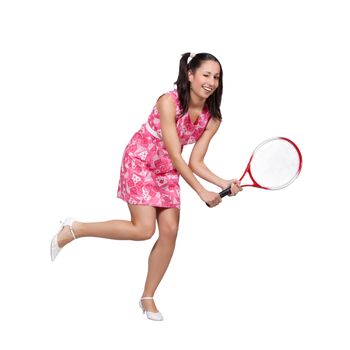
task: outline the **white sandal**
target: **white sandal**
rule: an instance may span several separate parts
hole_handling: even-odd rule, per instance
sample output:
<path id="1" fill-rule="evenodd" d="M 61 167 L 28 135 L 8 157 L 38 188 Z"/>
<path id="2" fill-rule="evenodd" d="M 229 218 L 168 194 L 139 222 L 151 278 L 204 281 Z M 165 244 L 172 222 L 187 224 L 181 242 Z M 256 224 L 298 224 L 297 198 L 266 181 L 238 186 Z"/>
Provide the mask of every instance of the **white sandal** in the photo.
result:
<path id="1" fill-rule="evenodd" d="M 160 312 L 154 312 L 146 311 L 142 303 L 142 300 L 153 300 L 153 297 L 142 297 L 139 302 L 139 306 L 140 306 L 143 312 L 144 313 L 145 313 L 148 319 L 155 321 L 163 321 L 164 318 Z"/>
<path id="2" fill-rule="evenodd" d="M 59 253 L 62 249 L 58 244 L 58 236 L 59 234 L 65 226 L 69 226 L 70 231 L 73 237 L 73 239 L 76 239 L 76 236 L 73 230 L 72 225 L 75 220 L 74 219 L 69 217 L 70 218 L 66 218 L 63 222 L 61 220 L 61 228 L 53 238 L 51 242 L 51 250 L 50 248 L 51 254 L 51 260 L 54 261 Z"/>

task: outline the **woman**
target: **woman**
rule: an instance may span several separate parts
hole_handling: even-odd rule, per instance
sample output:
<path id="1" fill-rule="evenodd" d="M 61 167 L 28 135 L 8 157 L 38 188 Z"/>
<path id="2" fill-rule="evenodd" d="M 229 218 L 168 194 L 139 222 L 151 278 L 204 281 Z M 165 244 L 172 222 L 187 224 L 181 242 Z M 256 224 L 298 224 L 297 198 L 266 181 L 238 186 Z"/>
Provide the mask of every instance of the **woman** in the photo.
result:
<path id="1" fill-rule="evenodd" d="M 148 272 L 143 293 L 140 302 L 140 306 L 149 319 L 161 321 L 163 317 L 156 307 L 153 296 L 167 269 L 174 251 L 178 229 L 180 212 L 180 199 L 179 176 L 181 175 L 190 186 L 208 206 L 213 207 L 220 203 L 221 199 L 218 193 L 206 190 L 193 174 L 224 189 L 231 186 L 232 195 L 236 195 L 242 189 L 238 180 L 224 180 L 210 171 L 203 161 L 211 140 L 219 128 L 222 118 L 220 108 L 223 86 L 223 74 L 220 62 L 212 55 L 208 53 L 191 54 L 187 53 L 181 56 L 178 78 L 176 82 L 177 89 L 160 96 L 147 121 L 131 139 L 124 152 L 118 189 L 118 197 L 127 202 L 131 216 L 130 221 L 117 220 L 95 223 L 84 223 L 68 218 L 63 222 L 60 230 L 53 238 L 51 244 L 51 256 L 53 261 L 64 246 L 74 239 L 82 237 L 97 237 L 121 240 L 143 240 L 151 238 L 158 223 L 159 237 L 151 251 L 148 262 Z M 183 145 L 195 143 L 188 164 L 184 160 L 181 154 Z"/>

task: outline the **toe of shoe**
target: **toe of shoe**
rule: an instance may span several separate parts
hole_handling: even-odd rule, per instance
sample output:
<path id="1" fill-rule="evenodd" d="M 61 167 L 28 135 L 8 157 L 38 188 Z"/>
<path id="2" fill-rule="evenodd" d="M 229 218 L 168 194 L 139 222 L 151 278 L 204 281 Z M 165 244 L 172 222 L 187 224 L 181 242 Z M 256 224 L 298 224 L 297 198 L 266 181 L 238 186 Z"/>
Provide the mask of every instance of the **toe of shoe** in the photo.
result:
<path id="1" fill-rule="evenodd" d="M 58 245 L 57 239 L 57 235 L 55 235 L 52 240 L 51 243 L 50 248 L 51 260 L 54 261 L 59 253 L 61 249 Z"/>

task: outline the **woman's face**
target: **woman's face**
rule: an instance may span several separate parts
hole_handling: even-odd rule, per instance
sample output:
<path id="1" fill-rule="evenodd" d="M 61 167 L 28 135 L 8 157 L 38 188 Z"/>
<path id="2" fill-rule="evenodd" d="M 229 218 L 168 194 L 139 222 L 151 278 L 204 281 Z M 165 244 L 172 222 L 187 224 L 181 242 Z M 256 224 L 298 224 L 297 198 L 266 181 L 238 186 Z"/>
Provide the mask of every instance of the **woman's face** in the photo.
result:
<path id="1" fill-rule="evenodd" d="M 190 70 L 188 74 L 188 78 L 191 84 L 191 91 L 196 95 L 201 98 L 206 99 L 215 91 L 219 84 L 220 78 L 220 67 L 219 63 L 211 60 L 207 60 L 202 63 L 200 67 L 196 69 L 195 74 Z"/>

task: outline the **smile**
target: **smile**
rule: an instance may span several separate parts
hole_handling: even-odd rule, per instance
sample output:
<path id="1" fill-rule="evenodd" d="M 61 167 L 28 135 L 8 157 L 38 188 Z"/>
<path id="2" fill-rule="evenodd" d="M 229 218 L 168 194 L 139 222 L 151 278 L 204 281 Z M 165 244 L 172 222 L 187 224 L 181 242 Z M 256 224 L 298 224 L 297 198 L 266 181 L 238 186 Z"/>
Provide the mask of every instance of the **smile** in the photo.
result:
<path id="1" fill-rule="evenodd" d="M 206 86 L 203 86 L 203 89 L 207 91 L 207 92 L 211 92 L 215 90 L 214 89 Z"/>

